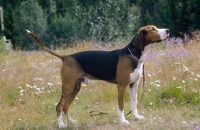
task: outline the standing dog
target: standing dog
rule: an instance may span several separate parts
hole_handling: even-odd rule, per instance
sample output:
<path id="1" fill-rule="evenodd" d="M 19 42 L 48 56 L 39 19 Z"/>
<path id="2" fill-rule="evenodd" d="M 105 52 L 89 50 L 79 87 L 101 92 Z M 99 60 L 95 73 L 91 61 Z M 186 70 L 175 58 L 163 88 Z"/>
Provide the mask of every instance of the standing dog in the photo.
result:
<path id="1" fill-rule="evenodd" d="M 129 124 L 124 115 L 124 97 L 125 91 L 128 85 L 130 86 L 131 109 L 135 118 L 139 120 L 145 118 L 138 114 L 137 107 L 137 93 L 138 85 L 142 72 L 144 57 L 149 45 L 153 43 L 162 41 L 168 38 L 169 34 L 169 29 L 159 29 L 155 26 L 149 25 L 140 28 L 135 36 L 131 42 L 124 48 L 111 51 L 89 51 L 81 52 L 73 54 L 66 56 L 59 54 L 52 50 L 48 48 L 31 32 L 27 30 L 28 34 L 31 35 L 44 50 L 53 55 L 56 56 L 62 60 L 61 74 L 62 84 L 62 95 L 59 103 L 56 108 L 58 118 L 58 122 L 59 128 L 63 128 L 67 126 L 62 119 L 62 110 L 66 115 L 69 122 L 76 122 L 71 117 L 69 113 L 69 109 L 70 105 L 79 91 L 81 87 L 81 83 L 84 82 L 87 78 L 107 81 L 107 82 L 116 84 L 118 89 L 118 106 L 117 113 L 119 117 L 119 123 Z"/>

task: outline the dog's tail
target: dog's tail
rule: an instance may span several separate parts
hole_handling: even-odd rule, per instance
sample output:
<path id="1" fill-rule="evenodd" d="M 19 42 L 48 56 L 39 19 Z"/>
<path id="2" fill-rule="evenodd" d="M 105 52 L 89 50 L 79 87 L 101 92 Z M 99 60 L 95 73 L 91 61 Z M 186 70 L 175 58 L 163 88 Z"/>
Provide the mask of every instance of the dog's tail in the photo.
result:
<path id="1" fill-rule="evenodd" d="M 34 38 L 42 49 L 51 54 L 61 59 L 62 61 L 64 58 L 64 56 L 60 54 L 59 54 L 56 52 L 50 49 L 43 44 L 37 37 L 37 36 L 28 30 L 26 30 L 28 34 Z"/>

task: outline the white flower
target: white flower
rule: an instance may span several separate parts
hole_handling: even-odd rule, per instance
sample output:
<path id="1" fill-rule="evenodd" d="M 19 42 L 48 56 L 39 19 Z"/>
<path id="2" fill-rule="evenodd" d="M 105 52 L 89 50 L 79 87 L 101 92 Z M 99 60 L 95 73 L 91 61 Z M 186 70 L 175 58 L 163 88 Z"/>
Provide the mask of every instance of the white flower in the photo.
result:
<path id="1" fill-rule="evenodd" d="M 172 80 L 176 80 L 176 77 L 174 76 L 173 75 Z"/>
<path id="2" fill-rule="evenodd" d="M 180 65 L 180 63 L 178 62 L 176 62 L 175 65 Z"/>
<path id="3" fill-rule="evenodd" d="M 88 86 L 84 83 L 82 83 L 81 86 Z"/>
<path id="4" fill-rule="evenodd" d="M 182 87 L 183 86 L 179 86 L 175 88 L 181 89 Z"/>
<path id="5" fill-rule="evenodd" d="M 160 84 L 160 82 L 161 81 L 158 80 L 154 81 L 155 83 Z"/>
<path id="6" fill-rule="evenodd" d="M 31 88 L 31 86 L 27 84 L 25 84 L 25 86 Z"/>
<path id="7" fill-rule="evenodd" d="M 185 66 L 183 66 L 183 72 L 189 72 L 189 69 Z"/>
<path id="8" fill-rule="evenodd" d="M 51 83 L 46 83 L 50 86 L 53 86 L 53 84 Z"/>
<path id="9" fill-rule="evenodd" d="M 40 88 L 34 88 L 38 91 L 40 91 Z"/>
<path id="10" fill-rule="evenodd" d="M 158 84 L 156 84 L 156 87 L 160 87 L 160 85 Z"/>
<path id="11" fill-rule="evenodd" d="M 199 91 L 196 89 L 192 89 L 193 94 L 194 93 L 197 93 Z"/>
<path id="12" fill-rule="evenodd" d="M 42 81 L 44 79 L 40 78 L 37 77 L 33 79 L 36 81 Z"/>
<path id="13" fill-rule="evenodd" d="M 182 80 L 182 83 L 185 83 L 185 80 Z"/>
<path id="14" fill-rule="evenodd" d="M 19 91 L 19 93 L 23 93 L 25 90 L 24 91 L 23 89 Z"/>
<path id="15" fill-rule="evenodd" d="M 149 73 L 147 74 L 148 76 L 149 77 L 151 78 L 151 76 Z"/>

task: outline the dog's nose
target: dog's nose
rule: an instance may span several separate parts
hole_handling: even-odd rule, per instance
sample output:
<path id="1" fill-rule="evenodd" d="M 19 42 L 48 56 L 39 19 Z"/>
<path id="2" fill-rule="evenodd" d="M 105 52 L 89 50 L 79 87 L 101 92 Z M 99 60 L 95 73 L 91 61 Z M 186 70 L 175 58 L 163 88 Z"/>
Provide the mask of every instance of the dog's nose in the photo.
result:
<path id="1" fill-rule="evenodd" d="M 169 34 L 169 29 L 166 29 L 166 33 Z"/>

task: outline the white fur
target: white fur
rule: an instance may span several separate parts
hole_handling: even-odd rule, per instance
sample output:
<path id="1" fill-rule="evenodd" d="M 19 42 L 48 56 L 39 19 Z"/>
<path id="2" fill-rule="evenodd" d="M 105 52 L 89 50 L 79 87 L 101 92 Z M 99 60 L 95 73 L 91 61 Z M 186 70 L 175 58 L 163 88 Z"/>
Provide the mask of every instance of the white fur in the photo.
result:
<path id="1" fill-rule="evenodd" d="M 167 29 L 157 29 L 158 33 L 160 37 L 160 40 L 165 40 L 169 35 L 169 33 L 167 33 Z"/>
<path id="2" fill-rule="evenodd" d="M 145 55 L 149 47 L 150 46 L 146 46 L 144 49 L 143 53 L 142 51 L 142 56 L 140 58 L 138 62 L 137 68 L 135 69 L 133 73 L 130 74 L 130 83 L 134 84 L 130 87 L 130 93 L 131 105 L 131 109 L 133 113 L 133 114 L 137 120 L 145 119 L 144 118 L 144 117 L 139 115 L 137 109 L 137 96 L 138 84 L 142 74 L 143 63 Z"/>
<path id="3" fill-rule="evenodd" d="M 31 33 L 28 29 L 27 31 L 26 29 L 27 33 Z"/>
<path id="4" fill-rule="evenodd" d="M 67 115 L 67 119 L 69 123 L 76 124 L 77 122 L 77 120 L 74 120 L 71 118 L 72 117 Z"/>
<path id="5" fill-rule="evenodd" d="M 119 118 L 119 122 L 122 124 L 130 124 L 128 120 L 126 120 L 124 114 L 124 109 L 122 112 L 118 107 L 117 112 Z"/>
<path id="6" fill-rule="evenodd" d="M 67 126 L 67 124 L 64 124 L 63 120 L 62 119 L 62 112 L 61 114 L 58 118 L 58 120 L 57 118 L 59 128 L 66 128 Z"/>

